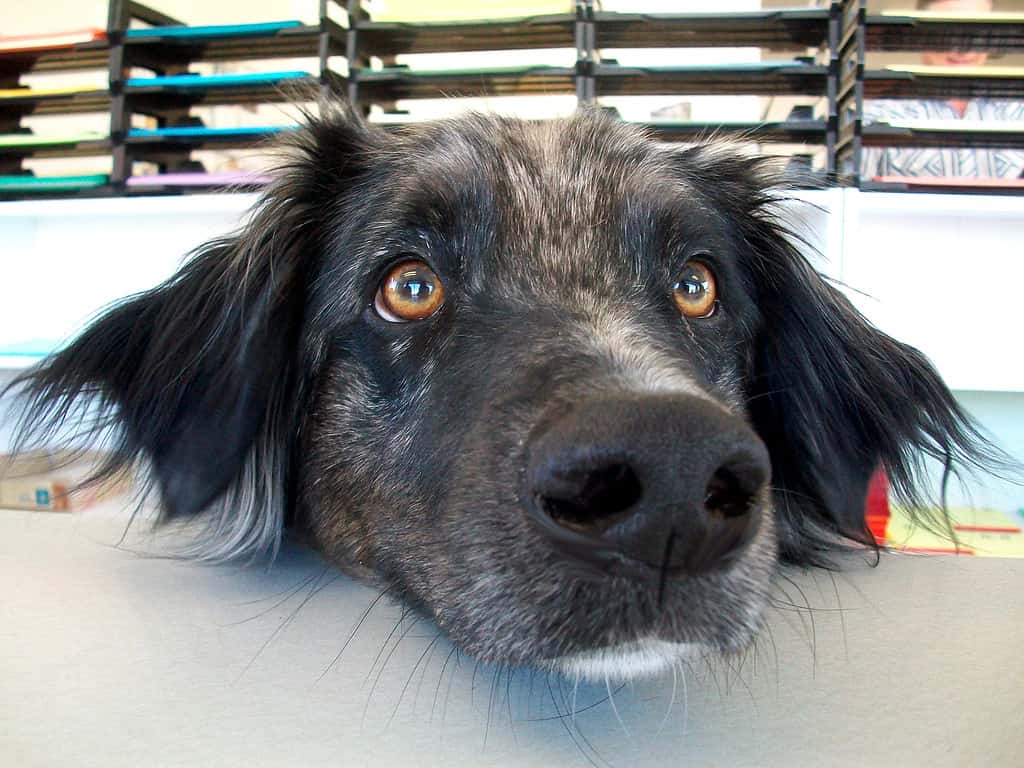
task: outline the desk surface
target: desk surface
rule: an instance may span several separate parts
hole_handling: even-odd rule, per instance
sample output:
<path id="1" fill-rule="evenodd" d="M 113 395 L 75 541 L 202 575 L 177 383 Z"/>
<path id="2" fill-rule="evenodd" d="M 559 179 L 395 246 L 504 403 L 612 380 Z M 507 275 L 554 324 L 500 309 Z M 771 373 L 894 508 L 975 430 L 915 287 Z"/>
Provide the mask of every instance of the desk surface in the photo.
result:
<path id="1" fill-rule="evenodd" d="M 451 648 L 427 622 L 400 621 L 401 607 L 380 600 L 353 636 L 353 630 L 378 593 L 328 570 L 310 553 L 287 548 L 272 568 L 210 567 L 147 557 L 113 547 L 124 527 L 124 517 L 97 510 L 75 515 L 0 511 L 0 764 L 15 766 L 493 766 L 663 766 L 1018 766 L 1024 764 L 1024 560 L 889 555 L 876 570 L 857 560 L 833 581 L 824 573 L 793 575 L 799 587 L 781 580 L 770 632 L 742 662 L 696 663 L 681 676 L 614 689 L 614 708 L 603 686 L 579 686 L 522 671 L 496 670 L 450 654 Z M 813 614 L 784 603 L 813 605 Z M 561 718 L 575 702 L 577 715 Z"/>

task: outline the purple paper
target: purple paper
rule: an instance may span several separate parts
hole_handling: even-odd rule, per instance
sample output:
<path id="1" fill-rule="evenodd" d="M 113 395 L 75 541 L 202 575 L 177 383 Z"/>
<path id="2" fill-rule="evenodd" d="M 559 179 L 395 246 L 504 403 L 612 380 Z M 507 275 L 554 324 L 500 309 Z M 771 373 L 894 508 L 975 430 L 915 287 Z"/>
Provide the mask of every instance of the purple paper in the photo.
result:
<path id="1" fill-rule="evenodd" d="M 272 179 L 269 175 L 250 172 L 235 171 L 235 172 L 203 173 L 175 173 L 132 176 L 125 180 L 126 186 L 132 187 L 149 186 L 178 186 L 182 187 L 199 186 L 258 185 L 268 184 Z"/>

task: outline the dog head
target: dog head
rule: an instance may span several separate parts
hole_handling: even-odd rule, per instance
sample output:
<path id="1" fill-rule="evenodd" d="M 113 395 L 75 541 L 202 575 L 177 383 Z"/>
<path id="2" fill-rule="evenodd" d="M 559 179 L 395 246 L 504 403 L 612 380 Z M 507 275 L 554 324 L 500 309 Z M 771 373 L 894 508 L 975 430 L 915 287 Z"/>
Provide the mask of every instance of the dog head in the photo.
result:
<path id="1" fill-rule="evenodd" d="M 572 674 L 626 677 L 659 669 L 696 648 L 729 651 L 744 647 L 757 631 L 773 574 L 783 561 L 815 565 L 844 541 L 871 542 L 862 517 L 868 477 L 882 465 L 903 497 L 913 499 L 921 455 L 971 461 L 978 453 L 977 435 L 926 359 L 870 326 L 802 257 L 778 217 L 776 179 L 767 162 L 714 147 L 681 148 L 652 141 L 638 130 L 591 111 L 547 124 L 478 115 L 387 132 L 366 126 L 343 106 L 312 120 L 292 145 L 290 159 L 241 232 L 207 245 L 171 280 L 110 310 L 70 345 L 19 380 L 30 400 L 24 434 L 46 437 L 85 399 L 99 406 L 95 429 L 117 424 L 117 447 L 107 471 L 142 458 L 150 465 L 166 519 L 203 515 L 207 522 L 197 555 L 218 560 L 273 550 L 288 526 L 343 568 L 389 586 L 431 616 L 456 644 L 481 659 L 557 668 Z"/>

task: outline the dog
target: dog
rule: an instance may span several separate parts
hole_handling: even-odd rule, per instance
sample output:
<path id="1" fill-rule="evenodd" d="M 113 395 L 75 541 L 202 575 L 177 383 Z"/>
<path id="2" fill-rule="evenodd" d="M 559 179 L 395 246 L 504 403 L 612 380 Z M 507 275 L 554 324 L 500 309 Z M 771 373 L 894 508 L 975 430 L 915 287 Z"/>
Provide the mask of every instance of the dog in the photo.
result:
<path id="1" fill-rule="evenodd" d="M 993 453 L 924 356 L 872 327 L 804 258 L 779 209 L 786 180 L 771 161 L 718 146 L 670 146 L 594 109 L 547 123 L 476 114 L 388 131 L 365 123 L 350 106 L 332 104 L 307 120 L 244 229 L 206 244 L 168 282 L 108 309 L 76 339 L 13 383 L 26 402 L 20 445 L 44 443 L 77 421 L 86 435 L 113 435 L 113 448 L 100 476 L 142 461 L 158 494 L 163 520 L 202 519 L 190 556 L 214 561 L 272 555 L 288 530 L 345 572 L 390 589 L 427 616 L 463 651 L 481 660 L 553 670 L 575 677 L 623 680 L 656 673 L 695 653 L 736 653 L 755 638 L 775 575 L 786 565 L 827 566 L 842 548 L 875 546 L 864 521 L 865 487 L 882 466 L 899 496 L 912 505 L 923 500 L 923 461 L 985 466 Z"/>

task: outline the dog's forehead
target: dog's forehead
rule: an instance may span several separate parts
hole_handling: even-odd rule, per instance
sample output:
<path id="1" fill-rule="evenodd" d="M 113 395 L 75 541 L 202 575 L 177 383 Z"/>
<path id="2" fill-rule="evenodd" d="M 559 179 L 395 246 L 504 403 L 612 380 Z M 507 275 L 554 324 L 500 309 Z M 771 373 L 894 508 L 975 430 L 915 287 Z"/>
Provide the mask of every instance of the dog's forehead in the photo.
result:
<path id="1" fill-rule="evenodd" d="M 649 246 L 648 240 L 679 238 L 681 229 L 699 229 L 706 205 L 683 173 L 680 150 L 652 140 L 635 128 L 599 115 L 584 113 L 569 119 L 534 123 L 481 115 L 435 124 L 415 137 L 415 145 L 404 149 L 409 192 L 421 206 L 436 212 L 432 219 L 454 221 L 459 232 L 474 231 L 491 239 L 478 263 L 493 269 L 521 270 L 525 264 L 536 269 L 535 276 L 567 277 L 567 270 L 601 270 L 610 276 L 639 271 L 634 253 Z"/>
<path id="2" fill-rule="evenodd" d="M 593 210 L 617 204 L 624 198 L 662 184 L 681 181 L 673 171 L 674 150 L 647 138 L 643 133 L 620 122 L 585 113 L 569 119 L 533 122 L 482 115 L 436 123 L 419 136 L 419 147 L 413 160 L 417 176 L 433 185 L 454 187 L 453 192 L 488 187 L 502 205 L 515 206 L 520 214 L 549 214 L 574 206 L 586 206 Z"/>

